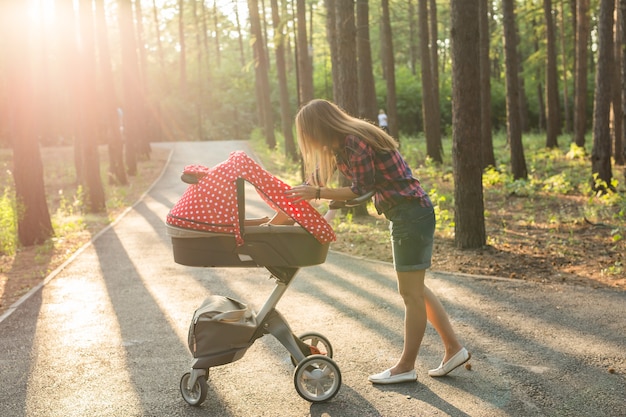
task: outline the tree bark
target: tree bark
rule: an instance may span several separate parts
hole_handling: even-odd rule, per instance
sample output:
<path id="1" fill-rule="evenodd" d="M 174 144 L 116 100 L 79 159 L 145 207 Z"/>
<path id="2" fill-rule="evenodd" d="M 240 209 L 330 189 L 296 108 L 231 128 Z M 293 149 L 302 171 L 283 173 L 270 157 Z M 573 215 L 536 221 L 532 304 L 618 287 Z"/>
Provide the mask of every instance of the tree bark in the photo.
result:
<path id="1" fill-rule="evenodd" d="M 275 47 L 276 65 L 280 95 L 281 123 L 284 140 L 284 147 L 285 155 L 293 161 L 298 161 L 298 154 L 296 150 L 292 126 L 292 116 L 290 106 L 285 60 L 285 46 L 284 23 L 280 18 L 278 4 L 278 0 L 271 0 L 272 17 L 274 32 L 274 41 Z"/>
<path id="2" fill-rule="evenodd" d="M 575 54 L 576 58 L 575 67 L 575 90 L 574 113 L 574 141 L 577 146 L 584 147 L 585 143 L 585 136 L 587 128 L 587 118 L 586 114 L 587 102 L 587 76 L 588 54 L 588 42 L 590 33 L 589 22 L 589 0 L 578 0 L 576 11 L 577 18 L 576 27 L 576 50 Z"/>
<path id="3" fill-rule="evenodd" d="M 397 110 L 396 84 L 395 77 L 395 67 L 393 42 L 388 0 L 381 0 L 382 12 L 382 17 L 381 22 L 384 35 L 380 35 L 383 40 L 383 62 L 384 72 L 386 79 L 386 96 L 388 123 L 389 133 L 399 141 L 398 115 Z"/>
<path id="4" fill-rule="evenodd" d="M 619 0 L 620 26 L 620 34 L 621 38 L 620 45 L 622 49 L 621 55 L 622 59 L 622 136 L 622 148 L 615 151 L 616 152 L 622 152 L 622 159 L 626 161 L 626 0 Z M 626 170 L 624 170 L 624 180 L 626 180 Z"/>
<path id="5" fill-rule="evenodd" d="M 546 59 L 546 97 L 547 101 L 546 110 L 547 125 L 546 148 L 558 148 L 558 136 L 560 133 L 560 110 L 558 92 L 557 70 L 556 49 L 556 39 L 552 14 L 552 0 L 543 0 L 544 15 L 546 28 L 546 40 L 547 44 Z"/>
<path id="6" fill-rule="evenodd" d="M 528 175 L 527 170 L 522 142 L 521 125 L 519 106 L 519 89 L 517 40 L 515 16 L 514 0 L 503 0 L 502 4 L 505 52 L 506 80 L 507 128 L 507 133 L 510 146 L 511 160 L 511 168 L 514 179 L 526 179 Z"/>
<path id="7" fill-rule="evenodd" d="M 421 73 L 422 95 L 422 110 L 427 149 L 427 155 L 437 163 L 443 163 L 441 140 L 439 128 L 439 122 L 436 110 L 434 81 L 432 72 L 431 55 L 429 47 L 428 14 L 428 5 L 427 0 L 418 0 L 419 11 L 418 12 L 420 41 Z"/>
<path id="8" fill-rule="evenodd" d="M 614 188 L 611 183 L 612 179 L 611 158 L 611 140 L 609 122 L 613 65 L 613 26 L 614 0 L 601 0 L 598 24 L 598 59 L 597 59 L 594 102 L 593 133 L 592 165 L 593 183 L 593 191 L 604 192 Z"/>
<path id="9" fill-rule="evenodd" d="M 77 139 L 81 142 L 82 159 L 84 179 L 83 185 L 85 191 L 83 198 L 87 212 L 94 213 L 104 212 L 106 208 L 104 190 L 100 175 L 100 164 L 96 123 L 96 109 L 93 104 L 101 101 L 96 92 L 96 72 L 95 39 L 93 25 L 93 2 L 89 0 L 81 0 L 79 4 L 80 34 L 81 41 L 80 58 L 78 67 L 80 84 L 79 135 Z"/>
<path id="10" fill-rule="evenodd" d="M 479 19 L 480 45 L 479 49 L 480 57 L 480 86 L 481 128 L 481 158 L 482 168 L 484 169 L 490 166 L 495 167 L 496 165 L 493 144 L 492 130 L 491 93 L 490 70 L 490 59 L 489 55 L 491 38 L 490 34 L 489 19 L 489 11 L 488 0 L 479 0 Z"/>
<path id="11" fill-rule="evenodd" d="M 369 27 L 369 0 L 357 0 L 356 5 L 357 26 L 356 29 L 356 42 L 358 74 L 358 115 L 362 118 L 374 122 L 377 120 L 378 109 L 372 65 L 372 60 Z"/>
<path id="12" fill-rule="evenodd" d="M 624 165 L 624 155 L 622 151 L 624 148 L 624 130 L 623 119 L 624 109 L 622 106 L 622 91 L 624 83 L 622 76 L 621 66 L 622 60 L 621 29 L 621 25 L 620 0 L 616 0 L 615 7 L 614 43 L 614 59 L 613 74 L 614 78 L 613 85 L 617 87 L 612 89 L 612 118 L 614 145 L 614 153 L 615 165 Z"/>
<path id="13" fill-rule="evenodd" d="M 100 111 L 100 116 L 107 140 L 109 155 L 109 183 L 113 184 L 124 185 L 128 184 L 123 157 L 123 143 L 118 116 L 116 103 L 117 99 L 115 91 L 115 86 L 111 64 L 111 60 L 104 4 L 104 0 L 95 0 L 96 14 L 96 21 L 100 74 L 100 82 L 103 93 L 102 99 L 99 107 Z"/>
<path id="14" fill-rule="evenodd" d="M 337 89 L 338 95 L 335 99 L 336 103 L 344 109 L 345 111 L 354 116 L 358 116 L 358 80 L 355 76 L 357 72 L 356 41 L 356 32 L 354 8 L 354 0 L 335 0 L 336 28 L 337 55 L 338 61 L 338 78 L 333 80 L 333 84 L 337 84 Z"/>
<path id="15" fill-rule="evenodd" d="M 141 84 L 133 20 L 132 7 L 131 0 L 118 0 L 119 12 L 119 20 L 122 56 L 122 76 L 123 92 L 124 96 L 123 101 L 124 104 L 121 109 L 123 124 L 123 131 L 125 147 L 125 161 L 127 169 L 127 173 L 132 176 L 136 175 L 137 171 L 137 144 L 140 140 L 141 132 L 141 116 L 140 105 L 142 98 Z"/>
<path id="16" fill-rule="evenodd" d="M 313 73 L 311 59 L 309 55 L 309 46 L 307 40 L 306 17 L 306 4 L 305 0 L 296 0 L 297 22 L 297 35 L 296 39 L 297 47 L 298 88 L 299 94 L 299 101 L 300 105 L 304 105 L 314 98 L 313 83 Z M 333 1 L 333 9 L 328 9 L 329 5 L 327 3 L 327 10 L 335 10 Z M 327 25 L 327 32 L 329 28 Z"/>
<path id="17" fill-rule="evenodd" d="M 253 40 L 253 46 L 255 61 L 255 75 L 257 91 L 257 104 L 261 112 L 261 122 L 263 126 L 266 143 L 269 149 L 273 149 L 277 146 L 274 132 L 272 107 L 270 100 L 270 93 L 268 67 L 266 60 L 265 44 L 262 32 L 258 6 L 258 0 L 248 0 L 249 11 L 250 15 L 251 37 Z"/>
<path id="18" fill-rule="evenodd" d="M 19 5 L 15 9 L 14 3 L 4 4 L 0 5 L 0 32 L 7 49 L 2 51 L 4 59 L 6 97 L 12 100 L 5 106 L 9 111 L 8 118 L 9 124 L 8 129 L 13 151 L 13 176 L 18 214 L 17 221 L 18 240 L 22 246 L 29 246 L 43 242 L 53 235 L 53 231 L 45 194 L 43 166 L 38 141 L 38 127 L 41 120 L 41 112 L 37 111 L 37 93 L 42 87 L 41 72 L 36 61 L 42 57 L 42 39 L 34 35 L 40 31 L 32 29 L 26 9 Z"/>
<path id="19" fill-rule="evenodd" d="M 453 91 L 453 158 L 455 189 L 455 245 L 460 248 L 479 248 L 485 245 L 486 239 L 482 182 L 482 168 L 480 158 L 476 158 L 476 150 L 481 148 L 481 108 L 475 105 L 476 97 L 480 97 L 479 0 L 451 0 L 451 40 Z"/>

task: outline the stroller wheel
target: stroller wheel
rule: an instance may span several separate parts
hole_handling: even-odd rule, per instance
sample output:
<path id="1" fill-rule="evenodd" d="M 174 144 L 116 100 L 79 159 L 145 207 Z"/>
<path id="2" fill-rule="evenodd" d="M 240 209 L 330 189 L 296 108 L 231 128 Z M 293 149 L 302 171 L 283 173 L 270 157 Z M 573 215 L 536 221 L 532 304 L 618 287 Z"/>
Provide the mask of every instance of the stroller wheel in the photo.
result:
<path id="1" fill-rule="evenodd" d="M 294 372 L 294 382 L 295 388 L 299 395 L 304 399 L 311 402 L 323 402 L 332 399 L 337 393 L 341 385 L 341 374 L 337 365 L 331 358 L 323 355 L 311 355 L 298 364 Z"/>
<path id="2" fill-rule="evenodd" d="M 334 357 L 333 356 L 333 350 L 332 346 L 330 342 L 326 337 L 319 333 L 315 332 L 308 332 L 301 335 L 297 337 L 304 343 L 310 346 L 310 355 L 315 354 L 319 354 L 324 355 L 330 358 Z M 296 366 L 297 362 L 293 356 L 291 356 L 292 365 Z"/>
<path id="3" fill-rule="evenodd" d="M 180 383 L 180 388 L 181 394 L 184 400 L 190 405 L 195 406 L 199 406 L 206 398 L 208 390 L 208 385 L 206 379 L 204 375 L 197 377 L 195 384 L 191 387 L 189 385 L 191 373 L 185 373 L 182 377 Z"/>

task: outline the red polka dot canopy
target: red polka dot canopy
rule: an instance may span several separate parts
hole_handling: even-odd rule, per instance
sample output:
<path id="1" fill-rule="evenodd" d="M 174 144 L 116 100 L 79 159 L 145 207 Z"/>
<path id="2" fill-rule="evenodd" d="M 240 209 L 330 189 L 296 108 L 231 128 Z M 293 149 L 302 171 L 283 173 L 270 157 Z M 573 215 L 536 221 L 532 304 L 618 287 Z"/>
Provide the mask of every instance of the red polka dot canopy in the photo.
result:
<path id="1" fill-rule="evenodd" d="M 306 201 L 294 202 L 283 193 L 291 187 L 268 172 L 242 151 L 231 152 L 227 160 L 211 168 L 199 165 L 190 165 L 184 168 L 184 173 L 198 178 L 198 182 L 189 186 L 181 198 L 170 211 L 167 217 L 167 223 L 178 227 L 209 232 L 234 234 L 239 247 L 245 243 L 240 228 L 237 194 L 237 180 L 241 178 L 254 185 L 258 193 L 273 210 L 282 211 L 315 237 L 322 244 L 337 240 L 334 231 L 321 214 Z"/>

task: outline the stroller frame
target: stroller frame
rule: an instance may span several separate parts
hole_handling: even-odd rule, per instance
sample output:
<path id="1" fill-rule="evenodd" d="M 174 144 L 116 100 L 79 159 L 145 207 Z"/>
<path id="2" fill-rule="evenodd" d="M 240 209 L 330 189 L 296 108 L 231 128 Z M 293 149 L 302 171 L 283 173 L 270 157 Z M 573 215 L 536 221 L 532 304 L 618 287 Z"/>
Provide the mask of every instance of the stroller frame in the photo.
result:
<path id="1" fill-rule="evenodd" d="M 299 395 L 310 402 L 321 402 L 329 400 L 337 394 L 341 386 L 341 372 L 332 358 L 332 347 L 327 338 L 315 331 L 296 336 L 281 313 L 276 310 L 276 306 L 291 284 L 301 267 L 323 263 L 330 244 L 321 244 L 301 226 L 245 226 L 245 180 L 239 178 L 237 182 L 237 196 L 240 227 L 245 243 L 241 246 L 234 245 L 234 235 L 189 230 L 167 224 L 167 230 L 172 240 L 175 261 L 183 265 L 207 267 L 265 267 L 277 283 L 257 315 L 251 312 L 256 319 L 256 327 L 247 342 L 208 353 L 195 352 L 190 371 L 182 376 L 180 385 L 181 393 L 186 402 L 194 406 L 200 405 L 206 398 L 208 390 L 207 382 L 211 367 L 231 363 L 243 357 L 248 348 L 258 339 L 267 334 L 274 336 L 288 351 L 295 366 L 294 385 Z M 183 181 L 190 183 L 198 180 L 194 177 L 182 176 Z"/>

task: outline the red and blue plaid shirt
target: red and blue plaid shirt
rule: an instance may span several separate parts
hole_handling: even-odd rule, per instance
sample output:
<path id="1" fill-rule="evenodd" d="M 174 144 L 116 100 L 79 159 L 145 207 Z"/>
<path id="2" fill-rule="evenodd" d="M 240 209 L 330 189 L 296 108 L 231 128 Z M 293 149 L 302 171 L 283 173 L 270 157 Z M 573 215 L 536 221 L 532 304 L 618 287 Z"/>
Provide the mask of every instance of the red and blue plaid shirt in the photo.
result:
<path id="1" fill-rule="evenodd" d="M 390 151 L 376 152 L 373 148 L 360 138 L 349 134 L 345 140 L 345 151 L 336 153 L 337 168 L 351 183 L 350 189 L 359 196 L 375 189 L 374 204 L 380 215 L 389 209 L 408 199 L 418 199 L 423 207 L 432 206 L 418 179 L 414 178 L 410 168 L 397 150 Z"/>

